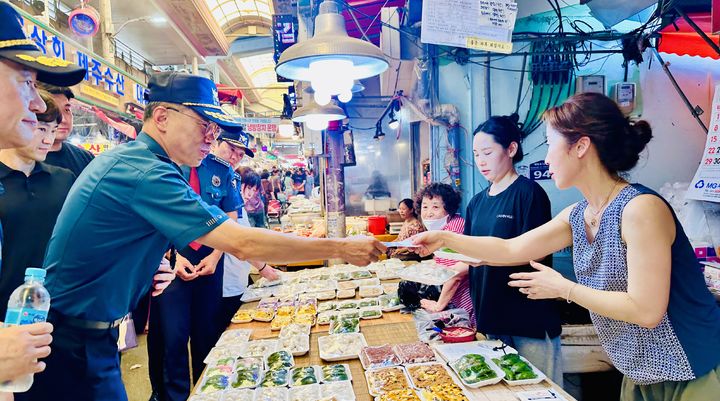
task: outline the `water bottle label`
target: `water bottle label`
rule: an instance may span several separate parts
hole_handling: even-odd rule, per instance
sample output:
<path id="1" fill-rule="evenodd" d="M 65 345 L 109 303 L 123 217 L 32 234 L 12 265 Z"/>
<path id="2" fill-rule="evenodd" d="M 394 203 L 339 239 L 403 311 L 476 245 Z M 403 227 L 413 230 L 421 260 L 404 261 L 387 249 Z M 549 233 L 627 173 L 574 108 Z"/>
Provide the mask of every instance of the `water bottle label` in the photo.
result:
<path id="1" fill-rule="evenodd" d="M 48 312 L 43 310 L 39 310 L 30 308 L 23 308 L 17 309 L 13 308 L 9 308 L 6 313 L 5 324 L 8 325 L 23 325 L 41 322 L 45 322 L 47 318 Z"/>

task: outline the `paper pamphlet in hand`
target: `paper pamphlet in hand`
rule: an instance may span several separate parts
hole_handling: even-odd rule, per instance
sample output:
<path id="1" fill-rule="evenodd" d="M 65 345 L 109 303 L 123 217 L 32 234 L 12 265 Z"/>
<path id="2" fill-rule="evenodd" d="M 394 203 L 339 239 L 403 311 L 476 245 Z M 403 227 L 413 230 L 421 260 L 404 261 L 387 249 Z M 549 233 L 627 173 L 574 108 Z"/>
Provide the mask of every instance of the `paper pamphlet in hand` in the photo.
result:
<path id="1" fill-rule="evenodd" d="M 394 242 L 380 242 L 384 245 L 389 248 L 397 247 L 414 248 L 420 247 L 420 245 L 413 244 L 411 240 L 407 240 Z"/>

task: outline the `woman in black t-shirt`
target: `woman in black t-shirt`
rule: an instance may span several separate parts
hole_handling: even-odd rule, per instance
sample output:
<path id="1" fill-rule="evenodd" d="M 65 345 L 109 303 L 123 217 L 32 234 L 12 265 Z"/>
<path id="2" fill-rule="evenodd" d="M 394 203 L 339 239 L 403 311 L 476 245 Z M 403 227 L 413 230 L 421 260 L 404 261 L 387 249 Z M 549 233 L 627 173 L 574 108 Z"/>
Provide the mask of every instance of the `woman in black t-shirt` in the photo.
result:
<path id="1" fill-rule="evenodd" d="M 493 116 L 474 131 L 473 152 L 476 166 L 491 185 L 473 197 L 467 207 L 464 235 L 514 238 L 551 220 L 550 200 L 540 185 L 516 173 L 514 164 L 522 160 L 523 156 L 521 145 L 522 136 L 517 124 L 518 115 L 510 116 Z M 562 385 L 562 359 L 560 353 L 560 335 L 561 329 L 559 312 L 553 300 L 531 300 L 508 285 L 510 273 L 533 271 L 532 266 L 502 267 L 481 266 L 470 268 L 465 264 L 455 267 L 464 274 L 469 274 L 470 292 L 476 314 L 477 330 L 492 338 L 500 339 L 515 349 L 558 384 Z M 543 263 L 548 265 L 552 262 L 550 255 Z"/>

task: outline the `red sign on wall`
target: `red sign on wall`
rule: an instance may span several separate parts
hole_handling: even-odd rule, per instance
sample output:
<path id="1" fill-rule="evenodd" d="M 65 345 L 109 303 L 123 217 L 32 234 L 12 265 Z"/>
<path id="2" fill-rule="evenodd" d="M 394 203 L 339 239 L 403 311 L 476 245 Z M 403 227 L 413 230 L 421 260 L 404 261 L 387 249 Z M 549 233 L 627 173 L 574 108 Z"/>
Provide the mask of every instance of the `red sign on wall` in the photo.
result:
<path id="1" fill-rule="evenodd" d="M 720 34 L 720 0 L 712 0 L 711 7 L 711 32 L 714 34 Z"/>

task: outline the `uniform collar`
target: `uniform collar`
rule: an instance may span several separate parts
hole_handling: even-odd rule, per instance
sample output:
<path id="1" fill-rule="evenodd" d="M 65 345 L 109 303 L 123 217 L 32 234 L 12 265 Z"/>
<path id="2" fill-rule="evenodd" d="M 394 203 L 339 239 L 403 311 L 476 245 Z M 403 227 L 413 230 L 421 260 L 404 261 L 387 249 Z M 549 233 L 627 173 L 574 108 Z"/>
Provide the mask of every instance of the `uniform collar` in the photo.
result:
<path id="1" fill-rule="evenodd" d="M 158 156 L 164 159 L 170 160 L 170 159 L 167 153 L 158 142 L 146 133 L 141 131 L 136 137 L 136 141 L 142 142 L 142 143 L 146 144 L 149 150 Z"/>

